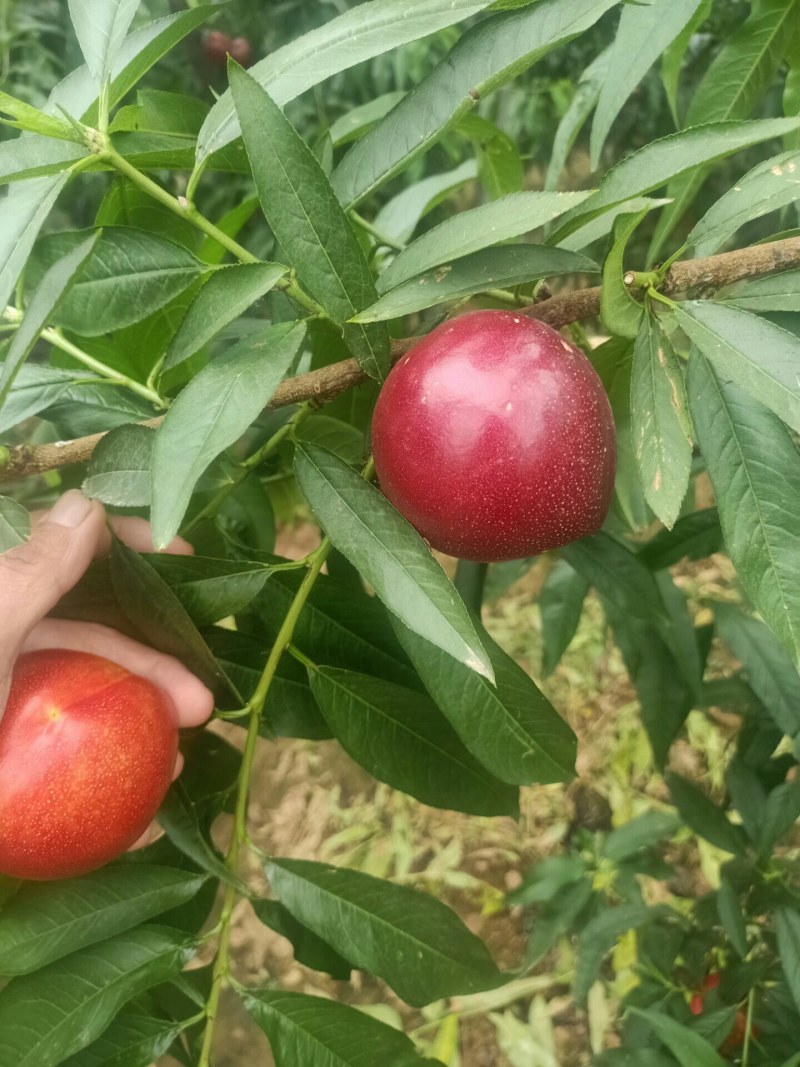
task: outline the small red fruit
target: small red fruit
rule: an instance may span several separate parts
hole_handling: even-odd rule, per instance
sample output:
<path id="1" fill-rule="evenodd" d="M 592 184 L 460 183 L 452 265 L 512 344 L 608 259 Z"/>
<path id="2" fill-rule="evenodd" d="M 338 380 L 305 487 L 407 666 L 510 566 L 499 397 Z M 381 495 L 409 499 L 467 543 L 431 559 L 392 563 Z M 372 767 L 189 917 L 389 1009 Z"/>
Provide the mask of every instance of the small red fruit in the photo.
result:
<path id="1" fill-rule="evenodd" d="M 178 728 L 175 712 L 167 696 L 148 681 L 103 658 L 58 648 L 23 654 L 17 661 L 4 717 L 0 721 L 0 872 L 15 878 L 46 880 L 77 876 L 99 867 L 118 857 L 144 833 L 157 811 L 171 783 L 178 747 Z"/>
<path id="2" fill-rule="evenodd" d="M 206 36 L 204 40 L 204 50 L 207 58 L 213 65 L 225 67 L 227 61 L 227 57 L 231 52 L 233 41 L 229 35 L 220 31 L 210 31 Z"/>
<path id="3" fill-rule="evenodd" d="M 615 474 L 615 431 L 611 410 L 600 379 L 583 353 L 549 326 L 517 313 L 491 310 L 468 313 L 436 328 L 390 371 L 375 408 L 372 437 L 376 470 L 385 495 L 434 548 L 461 558 L 487 562 L 520 558 L 558 547 L 600 530 L 608 510 Z"/>
<path id="4" fill-rule="evenodd" d="M 245 68 L 248 68 L 252 64 L 253 52 L 251 44 L 248 38 L 241 36 L 236 36 L 230 43 L 229 51 L 231 58 Z"/>

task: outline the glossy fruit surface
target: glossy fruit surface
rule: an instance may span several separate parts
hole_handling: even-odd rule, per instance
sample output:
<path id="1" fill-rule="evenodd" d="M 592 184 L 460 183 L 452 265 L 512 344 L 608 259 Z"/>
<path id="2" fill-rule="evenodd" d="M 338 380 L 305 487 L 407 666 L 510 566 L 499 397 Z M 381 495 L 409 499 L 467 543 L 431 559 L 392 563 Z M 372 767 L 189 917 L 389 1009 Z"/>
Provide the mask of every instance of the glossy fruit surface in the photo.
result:
<path id="1" fill-rule="evenodd" d="M 206 36 L 204 40 L 204 48 L 205 54 L 208 60 L 215 65 L 220 66 L 225 66 L 227 62 L 227 55 L 231 53 L 232 43 L 232 38 L 227 34 L 220 31 L 210 31 Z"/>
<path id="2" fill-rule="evenodd" d="M 118 857 L 142 835 L 157 812 L 172 779 L 178 747 L 177 719 L 170 701 L 154 684 L 101 657 L 62 649 L 50 649 L 23 654 L 17 661 L 5 713 L 0 723 L 0 873 L 19 878 L 45 880 L 75 876 L 92 870 Z"/>
<path id="3" fill-rule="evenodd" d="M 373 420 L 372 441 L 377 474 L 384 494 L 434 548 L 461 558 L 488 562 L 525 557 L 566 544 L 599 530 L 609 509 L 615 474 L 615 431 L 610 407 L 599 378 L 583 353 L 549 326 L 514 312 L 477 310 L 437 327 L 392 369 L 380 393 Z"/>

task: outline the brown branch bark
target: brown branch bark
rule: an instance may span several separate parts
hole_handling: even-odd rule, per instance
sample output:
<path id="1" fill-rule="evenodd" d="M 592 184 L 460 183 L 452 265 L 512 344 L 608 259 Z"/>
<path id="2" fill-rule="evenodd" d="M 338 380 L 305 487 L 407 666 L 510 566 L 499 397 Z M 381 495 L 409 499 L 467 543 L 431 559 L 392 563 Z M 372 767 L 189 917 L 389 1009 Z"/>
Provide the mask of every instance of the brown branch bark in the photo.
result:
<path id="1" fill-rule="evenodd" d="M 676 262 L 666 275 L 662 289 L 666 294 L 673 295 L 697 288 L 715 290 L 742 279 L 800 266 L 800 236 L 698 259 Z M 0 480 L 8 482 L 50 470 L 87 461 L 103 434 L 95 434 L 73 440 L 41 445 L 21 445 L 0 449 Z M 283 381 L 268 406 L 278 408 L 312 399 L 325 402 L 368 379 L 353 358 Z M 558 294 L 522 310 L 524 314 L 558 328 L 596 316 L 600 309 L 601 286 Z M 396 360 L 422 338 L 411 338 L 392 343 L 392 359 Z M 162 418 L 147 420 L 146 425 L 157 426 Z"/>

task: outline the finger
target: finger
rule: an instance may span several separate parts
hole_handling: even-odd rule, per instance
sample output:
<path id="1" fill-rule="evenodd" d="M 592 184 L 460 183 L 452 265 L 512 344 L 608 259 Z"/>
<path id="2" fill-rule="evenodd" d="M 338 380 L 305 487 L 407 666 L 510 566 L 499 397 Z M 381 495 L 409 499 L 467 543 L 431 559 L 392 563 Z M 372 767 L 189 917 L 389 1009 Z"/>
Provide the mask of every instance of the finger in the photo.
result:
<path id="1" fill-rule="evenodd" d="M 139 552 L 152 552 L 156 551 L 149 522 L 141 518 L 128 516 L 111 516 L 109 520 L 110 525 L 117 537 L 127 545 Z M 184 555 L 190 555 L 194 553 L 194 548 L 182 537 L 177 537 L 162 551 L 167 554 Z"/>
<path id="2" fill-rule="evenodd" d="M 141 644 L 101 624 L 46 618 L 35 627 L 24 642 L 23 651 L 55 647 L 87 652 L 110 659 L 134 673 L 147 678 L 168 695 L 176 708 L 180 728 L 199 726 L 209 718 L 214 709 L 214 698 L 209 689 L 178 660 Z"/>
<path id="3" fill-rule="evenodd" d="M 0 554 L 0 613 L 4 626 L 0 652 L 0 708 L 4 707 L 12 669 L 20 648 L 31 629 L 84 574 L 103 538 L 105 526 L 103 506 L 87 499 L 77 491 L 70 491 L 62 496 L 52 510 L 44 515 L 32 528 L 30 538 L 20 545 Z"/>

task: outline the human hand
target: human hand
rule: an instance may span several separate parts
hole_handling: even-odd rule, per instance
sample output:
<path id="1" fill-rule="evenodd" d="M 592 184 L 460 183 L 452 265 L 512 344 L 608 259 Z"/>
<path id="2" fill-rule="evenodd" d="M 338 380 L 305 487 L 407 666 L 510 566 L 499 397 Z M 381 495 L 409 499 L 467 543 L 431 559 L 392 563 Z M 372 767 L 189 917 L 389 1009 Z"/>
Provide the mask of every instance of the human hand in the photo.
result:
<path id="1" fill-rule="evenodd" d="M 29 541 L 0 555 L 0 617 L 3 621 L 3 631 L 0 635 L 0 720 L 6 702 L 14 663 L 21 652 L 45 648 L 62 648 L 87 652 L 108 658 L 136 674 L 144 676 L 168 694 L 175 707 L 180 727 L 198 726 L 207 720 L 215 706 L 211 692 L 177 660 L 143 645 L 107 627 L 98 624 L 50 618 L 46 617 L 62 596 L 78 582 L 94 558 L 107 554 L 111 542 L 103 507 L 73 490 L 63 495 L 52 510 L 35 516 Z M 113 517 L 109 520 L 117 536 L 138 551 L 153 551 L 149 525 L 142 519 Z M 167 550 L 177 554 L 191 554 L 191 545 L 179 538 Z M 183 761 L 179 755 L 175 773 L 179 774 Z"/>

